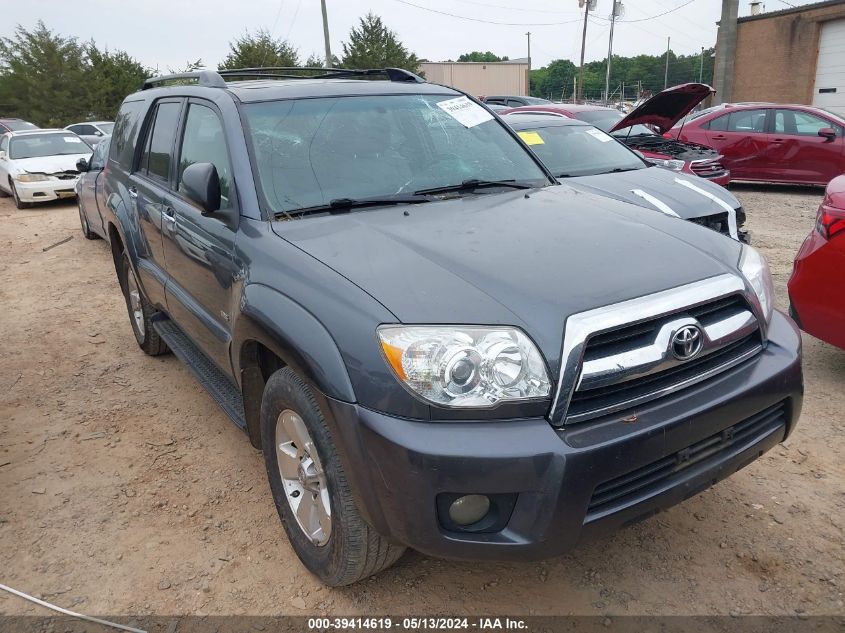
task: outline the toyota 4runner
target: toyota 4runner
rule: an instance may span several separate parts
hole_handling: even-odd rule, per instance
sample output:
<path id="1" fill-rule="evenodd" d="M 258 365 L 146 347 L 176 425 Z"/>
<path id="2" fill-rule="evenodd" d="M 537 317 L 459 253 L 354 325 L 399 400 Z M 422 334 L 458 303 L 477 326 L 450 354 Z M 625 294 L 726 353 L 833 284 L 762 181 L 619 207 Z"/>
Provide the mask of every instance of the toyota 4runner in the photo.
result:
<path id="1" fill-rule="evenodd" d="M 135 338 L 146 354 L 176 353 L 264 456 L 270 488 L 290 543 L 305 566 L 330 586 L 348 584 L 386 568 L 409 546 L 431 555 L 467 559 L 534 559 L 559 555 L 584 537 L 639 520 L 691 496 L 746 465 L 789 436 L 803 402 L 799 335 L 792 320 L 775 310 L 769 267 L 757 250 L 709 230 L 652 210 L 559 185 L 509 126 L 469 96 L 402 71 L 250 69 L 153 78 L 121 105 L 105 170 L 106 228 Z"/>

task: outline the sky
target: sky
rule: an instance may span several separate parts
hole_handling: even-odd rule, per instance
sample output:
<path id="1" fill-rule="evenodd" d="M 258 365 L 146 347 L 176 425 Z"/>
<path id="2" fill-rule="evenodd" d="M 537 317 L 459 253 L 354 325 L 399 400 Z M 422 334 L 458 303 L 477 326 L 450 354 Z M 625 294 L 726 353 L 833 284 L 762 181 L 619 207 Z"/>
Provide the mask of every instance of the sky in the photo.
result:
<path id="1" fill-rule="evenodd" d="M 245 32 L 264 28 L 297 46 L 302 62 L 312 53 L 324 54 L 320 0 L 32 0 L 5 3 L 0 36 L 9 37 L 17 24 L 31 29 L 40 19 L 53 31 L 87 41 L 92 39 L 101 47 L 124 50 L 144 65 L 163 72 L 184 67 L 188 62 L 201 58 L 207 67 L 215 67 L 227 54 L 229 41 Z M 515 58 L 527 56 L 527 32 L 531 32 L 532 66 L 536 68 L 560 57 L 578 63 L 584 14 L 575 0 L 368 0 L 327 0 L 332 52 L 340 57 L 349 31 L 368 10 L 378 14 L 409 49 L 422 58 L 437 61 L 456 59 L 460 54 L 480 49 Z M 696 54 L 715 43 L 721 0 L 623 0 L 625 14 L 614 30 L 614 55 L 663 54 L 669 37 L 675 54 Z M 591 16 L 587 32 L 586 61 L 606 59 L 612 0 L 600 0 Z M 765 10 L 774 11 L 807 4 L 813 0 L 765 0 Z M 740 0 L 740 15 L 750 14 L 749 0 Z"/>

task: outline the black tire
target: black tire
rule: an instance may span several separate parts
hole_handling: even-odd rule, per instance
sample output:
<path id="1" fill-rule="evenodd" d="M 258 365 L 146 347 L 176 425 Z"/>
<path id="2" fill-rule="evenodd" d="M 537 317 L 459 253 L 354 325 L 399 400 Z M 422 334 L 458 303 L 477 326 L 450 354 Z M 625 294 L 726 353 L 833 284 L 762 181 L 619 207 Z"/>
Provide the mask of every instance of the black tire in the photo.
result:
<path id="1" fill-rule="evenodd" d="M 27 209 L 33 205 L 30 203 L 21 201 L 16 190 L 14 183 L 10 182 L 12 195 L 16 208 L 20 210 Z"/>
<path id="2" fill-rule="evenodd" d="M 91 240 L 95 240 L 100 237 L 95 232 L 91 231 L 88 221 L 87 217 L 84 212 L 81 200 L 78 197 L 78 207 L 80 218 L 81 225 L 83 234 L 86 239 Z"/>
<path id="3" fill-rule="evenodd" d="M 272 375 L 265 386 L 261 408 L 261 422 L 262 444 L 270 487 L 278 513 L 293 549 L 304 566 L 330 587 L 348 585 L 382 571 L 397 561 L 405 551 L 405 547 L 388 542 L 363 520 L 355 504 L 333 442 L 321 411 L 308 386 L 289 368 L 282 368 Z M 291 410 L 299 416 L 307 429 L 324 471 L 331 505 L 331 530 L 326 543 L 318 546 L 307 536 L 295 517 L 287 496 L 279 469 L 276 448 L 276 423 L 284 410 Z"/>
<path id="4" fill-rule="evenodd" d="M 124 251 L 121 258 L 120 283 L 125 299 L 132 329 L 139 346 L 147 355 L 156 356 L 169 352 L 169 348 L 153 327 L 151 319 L 157 314 L 157 310 L 149 303 L 140 290 L 135 274 L 130 265 L 128 254 Z M 131 295 L 137 292 L 137 297 Z"/>

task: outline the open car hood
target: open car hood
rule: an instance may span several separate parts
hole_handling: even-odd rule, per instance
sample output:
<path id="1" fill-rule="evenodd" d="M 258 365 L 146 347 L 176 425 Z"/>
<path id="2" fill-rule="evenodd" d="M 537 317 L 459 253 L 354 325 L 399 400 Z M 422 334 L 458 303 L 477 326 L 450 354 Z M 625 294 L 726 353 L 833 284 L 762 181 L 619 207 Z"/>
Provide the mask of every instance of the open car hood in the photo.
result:
<path id="1" fill-rule="evenodd" d="M 671 129 L 678 121 L 689 113 L 697 105 L 711 94 L 715 93 L 714 89 L 708 85 L 697 83 L 688 83 L 672 87 L 662 91 L 640 105 L 617 123 L 610 131 L 612 132 L 638 124 L 645 124 L 652 125 L 661 133 Z"/>

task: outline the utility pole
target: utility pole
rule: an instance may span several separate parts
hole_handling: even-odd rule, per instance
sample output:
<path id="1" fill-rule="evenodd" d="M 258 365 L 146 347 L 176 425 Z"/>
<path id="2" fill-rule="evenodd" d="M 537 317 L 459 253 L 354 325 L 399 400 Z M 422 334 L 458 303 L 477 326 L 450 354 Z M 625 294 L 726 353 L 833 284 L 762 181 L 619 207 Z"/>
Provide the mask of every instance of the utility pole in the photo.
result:
<path id="1" fill-rule="evenodd" d="M 739 0 L 722 0 L 722 9 L 717 36 L 716 49 L 716 57 L 714 65 L 713 86 L 717 90 L 712 105 L 718 105 L 732 100 L 737 34 L 737 21 Z"/>
<path id="2" fill-rule="evenodd" d="M 333 64 L 332 59 L 328 21 L 327 15 L 326 0 L 321 0 L 321 5 L 322 13 L 325 48 L 325 68 L 332 68 Z"/>
<path id="3" fill-rule="evenodd" d="M 611 71 L 612 49 L 614 29 L 618 9 L 621 5 L 621 0 L 613 0 L 613 6 L 611 15 L 609 40 L 606 75 L 605 90 L 605 104 L 608 105 L 610 96 L 610 77 Z"/>
<path id="4" fill-rule="evenodd" d="M 587 0 L 584 3 L 585 11 L 582 37 L 580 63 L 578 79 L 578 93 L 573 96 L 573 103 L 576 103 L 581 100 L 583 89 L 583 75 L 584 69 L 585 47 L 587 27 L 591 1 Z M 579 0 L 580 3 L 583 0 Z"/>
<path id="5" fill-rule="evenodd" d="M 702 83 L 703 79 L 703 78 L 704 55 L 705 49 L 702 45 L 701 50 L 700 68 L 699 79 L 699 83 Z"/>
<path id="6" fill-rule="evenodd" d="M 668 72 L 669 64 L 670 42 L 671 37 L 667 37 L 667 48 L 665 65 L 664 82 L 664 89 L 668 88 Z"/>
<path id="7" fill-rule="evenodd" d="M 528 64 L 528 68 L 530 72 L 532 66 L 531 63 L 531 32 L 527 32 L 526 34 L 527 38 L 527 48 Z"/>

